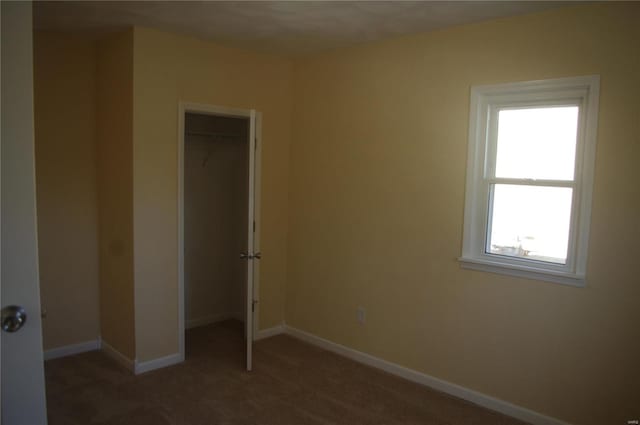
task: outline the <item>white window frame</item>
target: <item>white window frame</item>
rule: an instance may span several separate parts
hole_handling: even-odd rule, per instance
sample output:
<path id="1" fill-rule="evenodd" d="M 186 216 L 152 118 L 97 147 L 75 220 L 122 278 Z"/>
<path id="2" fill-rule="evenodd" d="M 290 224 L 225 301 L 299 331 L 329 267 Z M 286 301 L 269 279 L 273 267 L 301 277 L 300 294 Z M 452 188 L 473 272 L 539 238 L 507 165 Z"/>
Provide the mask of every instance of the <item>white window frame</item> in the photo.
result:
<path id="1" fill-rule="evenodd" d="M 462 255 L 459 260 L 463 268 L 485 271 L 578 286 L 585 286 L 595 157 L 599 96 L 599 75 L 479 86 L 471 87 L 470 118 L 464 222 L 464 231 Z M 491 184 L 509 183 L 567 187 L 573 188 L 573 195 L 566 265 L 488 253 L 486 249 L 489 223 L 489 200 Z M 555 180 L 548 181 L 531 179 L 507 179 L 494 177 L 497 128 L 497 112 L 504 108 L 528 106 L 549 106 L 554 105 L 577 105 L 579 109 L 574 181 L 560 183 Z"/>

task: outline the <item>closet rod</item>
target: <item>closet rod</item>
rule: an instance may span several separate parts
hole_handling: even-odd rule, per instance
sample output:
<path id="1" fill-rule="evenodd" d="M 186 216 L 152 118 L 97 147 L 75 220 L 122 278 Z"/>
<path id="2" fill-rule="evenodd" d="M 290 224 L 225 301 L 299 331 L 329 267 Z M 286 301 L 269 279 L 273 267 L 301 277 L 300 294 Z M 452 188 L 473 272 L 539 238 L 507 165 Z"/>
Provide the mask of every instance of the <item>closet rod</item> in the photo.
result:
<path id="1" fill-rule="evenodd" d="M 185 135 L 196 136 L 219 137 L 224 138 L 234 138 L 234 139 L 239 137 L 239 135 L 234 134 L 230 134 L 209 132 L 205 132 L 187 131 Z"/>

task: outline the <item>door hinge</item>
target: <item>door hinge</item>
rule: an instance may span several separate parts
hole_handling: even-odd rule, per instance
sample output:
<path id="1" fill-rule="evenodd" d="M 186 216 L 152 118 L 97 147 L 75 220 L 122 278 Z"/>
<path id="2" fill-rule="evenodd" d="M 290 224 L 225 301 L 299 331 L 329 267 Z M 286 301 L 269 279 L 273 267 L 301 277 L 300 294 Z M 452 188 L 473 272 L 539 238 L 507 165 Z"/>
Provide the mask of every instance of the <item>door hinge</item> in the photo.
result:
<path id="1" fill-rule="evenodd" d="M 257 300 L 253 300 L 252 305 L 252 312 L 255 312 L 255 307 L 258 302 Z"/>
<path id="2" fill-rule="evenodd" d="M 257 145 L 258 141 L 257 136 L 254 140 L 254 149 L 257 150 Z"/>
<path id="3" fill-rule="evenodd" d="M 256 230 L 256 224 L 254 220 L 253 222 L 253 230 L 254 234 Z"/>

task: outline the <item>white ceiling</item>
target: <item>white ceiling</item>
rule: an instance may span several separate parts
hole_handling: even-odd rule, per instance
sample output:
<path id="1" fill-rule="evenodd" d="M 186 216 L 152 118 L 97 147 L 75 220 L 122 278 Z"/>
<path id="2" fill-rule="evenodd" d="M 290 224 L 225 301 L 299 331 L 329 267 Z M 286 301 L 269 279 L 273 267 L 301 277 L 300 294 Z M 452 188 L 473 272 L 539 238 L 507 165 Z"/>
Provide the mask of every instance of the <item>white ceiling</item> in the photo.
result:
<path id="1" fill-rule="evenodd" d="M 81 31 L 100 33 L 137 25 L 190 35 L 234 46 L 290 56 L 337 48 L 412 33 L 424 32 L 445 27 L 534 12 L 565 5 L 569 2 L 551 1 L 455 1 L 451 2 L 389 1 L 216 1 L 120 1 L 116 2 L 98 1 L 66 1 L 62 2 L 34 2 L 34 27 L 41 30 Z"/>

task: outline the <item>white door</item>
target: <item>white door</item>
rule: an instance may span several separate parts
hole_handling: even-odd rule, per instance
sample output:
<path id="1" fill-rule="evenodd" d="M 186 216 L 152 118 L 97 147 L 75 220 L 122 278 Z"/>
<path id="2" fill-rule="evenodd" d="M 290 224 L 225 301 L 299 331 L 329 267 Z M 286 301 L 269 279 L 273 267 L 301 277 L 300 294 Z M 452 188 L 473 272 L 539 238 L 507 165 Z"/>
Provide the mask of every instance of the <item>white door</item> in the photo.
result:
<path id="1" fill-rule="evenodd" d="M 255 301 L 254 290 L 254 263 L 260 259 L 261 255 L 254 243 L 255 227 L 255 203 L 256 181 L 255 177 L 256 163 L 256 147 L 257 143 L 256 120 L 256 111 L 251 109 L 250 114 L 249 149 L 248 186 L 248 216 L 247 249 L 246 262 L 247 266 L 246 297 L 245 337 L 246 341 L 246 367 L 249 372 L 252 368 L 252 354 L 253 332 Z"/>
<path id="2" fill-rule="evenodd" d="M 1 340 L 1 385 L 2 425 L 37 425 L 46 424 L 46 410 L 39 291 L 35 196 L 33 106 L 32 33 L 32 10 L 30 2 L 1 2 L 1 50 L 2 54 L 1 77 L 1 203 L 1 305 L 3 309 Z M 18 331 L 9 333 L 3 328 L 17 327 L 18 321 L 15 317 L 6 314 L 9 306 L 18 306 L 24 309 L 27 319 Z"/>

